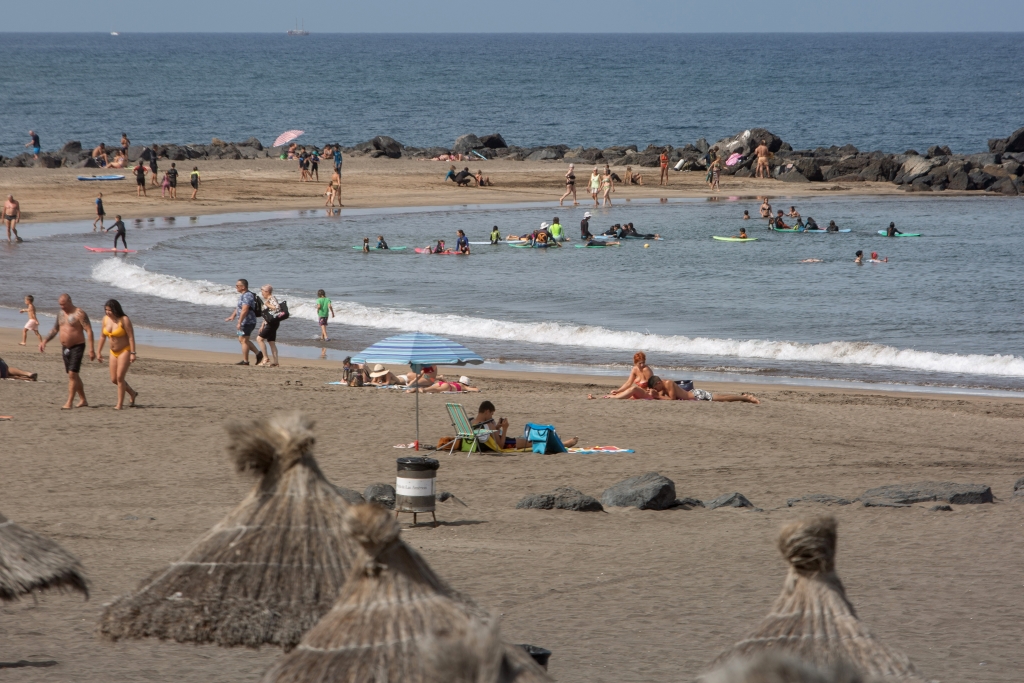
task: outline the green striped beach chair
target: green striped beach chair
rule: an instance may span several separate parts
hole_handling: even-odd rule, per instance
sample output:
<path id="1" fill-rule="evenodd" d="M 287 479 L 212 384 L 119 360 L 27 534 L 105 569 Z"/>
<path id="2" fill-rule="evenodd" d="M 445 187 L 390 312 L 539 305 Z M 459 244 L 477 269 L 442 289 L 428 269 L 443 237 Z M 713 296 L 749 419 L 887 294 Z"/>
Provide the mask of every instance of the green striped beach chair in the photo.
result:
<path id="1" fill-rule="evenodd" d="M 448 454 L 452 454 L 456 445 L 463 441 L 470 441 L 469 455 L 475 451 L 480 452 L 480 445 L 488 440 L 495 430 L 474 429 L 461 404 L 453 403 L 446 403 L 446 407 L 450 417 L 452 425 L 456 432 L 456 437 Z"/>

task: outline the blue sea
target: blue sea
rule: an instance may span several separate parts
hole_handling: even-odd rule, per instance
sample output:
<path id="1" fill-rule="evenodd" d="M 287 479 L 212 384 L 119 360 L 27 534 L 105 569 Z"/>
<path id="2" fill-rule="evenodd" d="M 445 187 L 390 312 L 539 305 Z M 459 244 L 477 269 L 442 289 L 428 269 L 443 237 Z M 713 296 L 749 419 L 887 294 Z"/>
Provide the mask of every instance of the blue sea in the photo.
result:
<path id="1" fill-rule="evenodd" d="M 852 233 L 823 235 L 769 233 L 761 221 L 740 221 L 744 209 L 757 216 L 758 198 L 737 196 L 706 200 L 624 201 L 628 190 L 616 194 L 615 206 L 594 211 L 593 230 L 628 221 L 664 240 L 630 241 L 616 248 L 532 250 L 477 245 L 471 258 L 416 255 L 412 248 L 453 237 L 459 227 L 481 242 L 495 224 L 505 233 L 523 233 L 558 215 L 573 237 L 586 206 L 557 208 L 555 187 L 548 204 L 297 212 L 189 218 L 170 208 L 165 218 L 129 221 L 128 243 L 138 253 L 115 257 L 87 252 L 82 245 L 109 246 L 110 236 L 91 234 L 88 224 L 22 226 L 25 244 L 0 247 L 0 318 L 9 322 L 24 293 L 33 293 L 42 312 L 52 311 L 59 292 L 74 291 L 77 303 L 97 312 L 108 297 L 120 299 L 139 327 L 232 341 L 234 329 L 222 321 L 234 304 L 234 279 L 273 284 L 294 311 L 278 339 L 316 354 L 315 291 L 324 287 L 336 305 L 328 354 L 352 353 L 395 331 L 420 330 L 457 338 L 493 362 L 593 369 L 626 364 L 638 348 L 669 376 L 817 379 L 1024 390 L 1024 297 L 1019 282 L 1023 199 L 1002 197 L 772 198 L 777 209 L 794 205 L 823 225 L 832 219 Z M 116 143 L 122 130 L 136 142 L 202 142 L 258 136 L 266 143 L 285 128 L 304 128 L 310 141 L 358 142 L 385 133 L 413 146 L 449 145 L 459 134 L 501 132 L 511 144 L 685 144 L 701 137 L 713 140 L 753 126 L 765 126 L 798 148 L 837 144 L 895 151 L 946 143 L 957 152 L 976 152 L 1024 124 L 1024 35 L 311 35 L 126 35 L 0 34 L 0 154 L 16 154 L 33 127 L 50 149 L 70 139 Z M 379 234 L 406 251 L 365 255 L 352 247 Z M 887 239 L 875 233 L 891 222 L 922 237 Z M 731 244 L 710 239 L 737 233 L 743 224 L 759 241 Z M 888 263 L 853 265 L 857 249 L 889 258 Z"/>
<path id="2" fill-rule="evenodd" d="M 280 34 L 0 34 L 0 155 L 21 153 L 30 128 L 40 133 L 45 149 L 57 149 L 66 141 L 117 143 L 123 131 L 135 142 L 208 143 L 212 137 L 238 141 L 256 135 L 266 144 L 286 129 L 304 129 L 309 141 L 353 144 L 383 133 L 411 146 L 448 146 L 460 134 L 501 132 L 509 143 L 524 146 L 559 143 L 601 147 L 617 144 L 687 144 L 703 136 L 711 141 L 756 126 L 765 126 L 798 149 L 851 143 L 862 150 L 901 151 L 948 144 L 957 154 L 984 151 L 988 138 L 1004 137 L 1024 123 L 1024 34 L 643 34 L 443 35 L 333 34 L 292 37 Z"/>

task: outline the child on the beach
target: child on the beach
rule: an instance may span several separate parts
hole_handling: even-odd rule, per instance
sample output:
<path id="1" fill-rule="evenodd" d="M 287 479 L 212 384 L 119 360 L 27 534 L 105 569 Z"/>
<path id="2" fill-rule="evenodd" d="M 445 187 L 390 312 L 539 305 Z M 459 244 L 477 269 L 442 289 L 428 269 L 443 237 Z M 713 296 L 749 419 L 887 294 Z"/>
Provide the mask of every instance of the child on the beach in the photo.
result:
<path id="1" fill-rule="evenodd" d="M 35 333 L 41 343 L 43 339 L 38 331 L 39 324 L 34 303 L 34 297 L 31 295 L 26 295 L 24 300 L 26 308 L 20 310 L 21 313 L 27 313 L 28 319 L 23 329 L 22 341 L 19 345 L 25 346 L 27 342 L 27 335 L 30 330 Z"/>
<path id="2" fill-rule="evenodd" d="M 320 341 L 330 341 L 327 335 L 328 312 L 331 318 L 335 316 L 331 300 L 327 297 L 324 289 L 317 290 L 317 310 L 318 320 L 321 330 Z"/>

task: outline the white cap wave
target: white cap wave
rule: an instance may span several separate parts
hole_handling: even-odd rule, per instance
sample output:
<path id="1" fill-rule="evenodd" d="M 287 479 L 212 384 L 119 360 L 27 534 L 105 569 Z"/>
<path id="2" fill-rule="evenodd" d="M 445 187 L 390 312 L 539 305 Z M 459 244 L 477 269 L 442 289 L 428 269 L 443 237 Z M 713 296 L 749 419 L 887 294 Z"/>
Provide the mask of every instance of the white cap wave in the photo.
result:
<path id="1" fill-rule="evenodd" d="M 450 314 L 429 314 L 394 308 L 369 307 L 353 302 L 334 301 L 338 323 L 382 330 L 418 331 L 432 334 L 568 346 L 660 353 L 888 367 L 942 373 L 1024 377 L 1024 358 L 1012 355 L 952 354 L 904 349 L 868 342 L 835 341 L 815 344 L 767 340 L 739 340 L 652 334 L 557 322 L 515 322 Z M 92 272 L 93 279 L 129 291 L 198 304 L 234 308 L 239 298 L 232 284 L 221 284 L 150 272 L 141 267 L 114 258 L 97 263 Z M 288 295 L 291 317 L 317 321 L 315 298 L 300 299 Z"/>

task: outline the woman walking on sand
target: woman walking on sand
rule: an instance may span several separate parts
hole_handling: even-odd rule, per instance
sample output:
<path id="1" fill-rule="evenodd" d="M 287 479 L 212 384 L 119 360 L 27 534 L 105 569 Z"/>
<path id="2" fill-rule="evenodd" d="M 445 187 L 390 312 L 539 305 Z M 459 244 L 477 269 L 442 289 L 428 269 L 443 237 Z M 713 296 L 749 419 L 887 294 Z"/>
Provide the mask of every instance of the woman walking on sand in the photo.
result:
<path id="1" fill-rule="evenodd" d="M 261 288 L 260 295 L 263 302 L 264 320 L 258 334 L 257 341 L 263 353 L 265 359 L 260 365 L 267 367 L 278 367 L 278 351 L 276 345 L 276 335 L 281 322 L 277 317 L 280 310 L 280 304 L 273 294 L 273 287 L 268 284 Z M 268 343 L 270 348 L 269 353 L 267 347 Z"/>
<path id="2" fill-rule="evenodd" d="M 565 176 L 566 182 L 566 190 L 559 201 L 561 207 L 565 198 L 566 198 L 571 194 L 573 198 L 573 205 L 578 206 L 576 190 L 576 177 L 574 171 L 574 164 L 570 164 L 567 172 Z"/>
<path id="3" fill-rule="evenodd" d="M 598 167 L 594 167 L 589 184 L 589 190 L 594 202 L 596 208 L 599 204 L 598 199 L 601 183 L 601 178 Z"/>
<path id="4" fill-rule="evenodd" d="M 109 363 L 111 382 L 117 385 L 117 398 L 116 410 L 122 410 L 125 394 L 129 394 L 130 400 L 129 407 L 134 407 L 138 394 L 126 381 L 126 375 L 130 366 L 137 358 L 133 325 L 117 300 L 111 299 L 105 303 L 105 316 L 102 323 L 101 334 L 97 351 L 97 361 L 102 363 L 102 351 L 105 341 L 109 338 L 110 346 Z"/>
<path id="5" fill-rule="evenodd" d="M 197 193 L 199 188 L 200 180 L 200 174 L 197 166 L 195 166 L 190 174 L 190 183 L 193 189 L 191 199 L 194 200 L 197 198 Z"/>
<path id="6" fill-rule="evenodd" d="M 602 202 L 602 206 L 612 206 L 612 201 L 610 195 L 613 190 L 612 181 L 612 173 L 607 167 L 605 173 L 600 178 L 601 186 L 603 194 Z"/>

